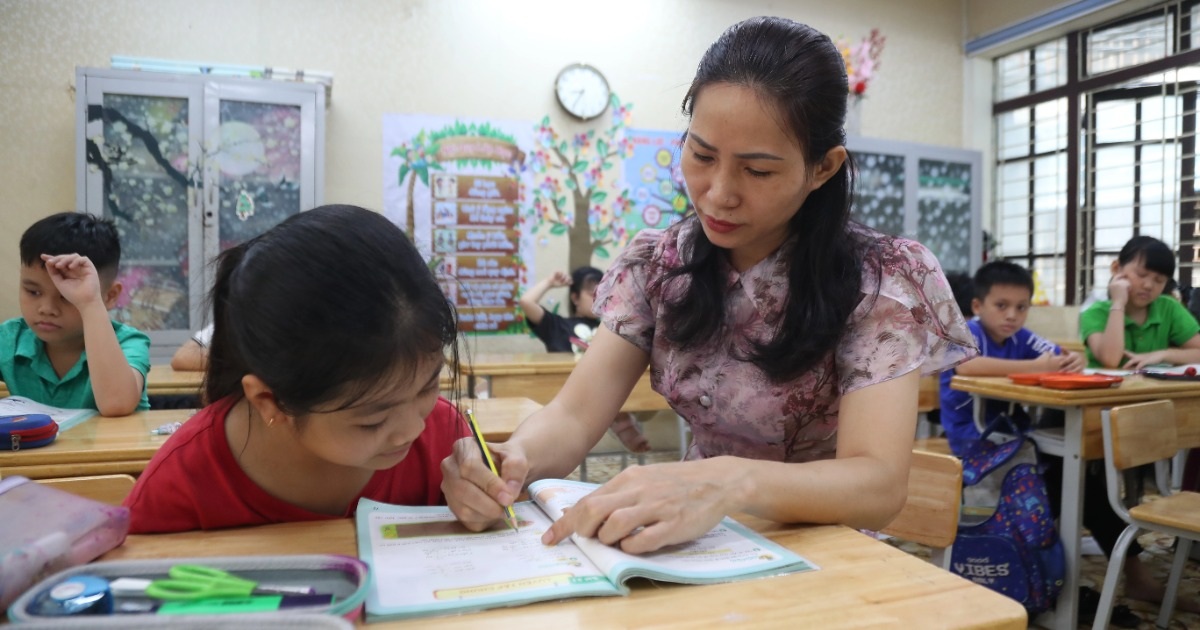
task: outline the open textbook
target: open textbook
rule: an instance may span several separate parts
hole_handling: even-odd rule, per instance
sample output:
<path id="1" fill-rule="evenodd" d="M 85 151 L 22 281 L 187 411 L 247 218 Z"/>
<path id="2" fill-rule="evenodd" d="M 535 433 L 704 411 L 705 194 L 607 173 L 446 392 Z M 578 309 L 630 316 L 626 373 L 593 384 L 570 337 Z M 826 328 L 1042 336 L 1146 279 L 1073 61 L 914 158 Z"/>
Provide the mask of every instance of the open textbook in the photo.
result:
<path id="1" fill-rule="evenodd" d="M 91 409 L 72 409 L 55 407 L 39 403 L 23 396 L 8 396 L 0 399 L 0 416 L 13 416 L 37 414 L 43 414 L 49 416 L 59 424 L 59 432 L 68 429 L 88 418 L 97 414 L 97 410 Z"/>
<path id="2" fill-rule="evenodd" d="M 649 554 L 633 555 L 578 534 L 554 547 L 542 545 L 541 536 L 566 509 L 599 486 L 566 480 L 541 480 L 528 486 L 532 500 L 513 505 L 521 528 L 516 532 L 501 523 L 489 531 L 474 533 L 460 525 L 447 507 L 394 506 L 361 498 L 356 515 L 359 556 L 370 565 L 375 579 L 367 600 L 368 621 L 460 613 L 572 597 L 628 594 L 624 581 L 636 577 L 690 584 L 718 583 L 816 569 L 814 564 L 728 518 L 701 538 Z"/>

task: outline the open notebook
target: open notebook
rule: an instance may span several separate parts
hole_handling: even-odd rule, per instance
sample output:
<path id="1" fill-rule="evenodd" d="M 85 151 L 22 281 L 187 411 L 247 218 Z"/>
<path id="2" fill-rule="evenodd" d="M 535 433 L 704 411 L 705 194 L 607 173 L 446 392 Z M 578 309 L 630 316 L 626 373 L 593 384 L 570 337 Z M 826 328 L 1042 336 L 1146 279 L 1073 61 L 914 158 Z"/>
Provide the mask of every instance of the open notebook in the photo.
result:
<path id="1" fill-rule="evenodd" d="M 60 432 L 76 425 L 86 419 L 97 414 L 97 410 L 91 409 L 71 409 L 55 407 L 38 403 L 28 398 L 18 396 L 0 397 L 0 416 L 13 416 L 37 414 L 43 414 L 49 416 L 58 423 Z"/>
<path id="2" fill-rule="evenodd" d="M 624 581 L 637 577 L 688 584 L 718 583 L 816 569 L 812 563 L 728 518 L 699 539 L 644 555 L 632 555 L 593 539 L 576 536 L 553 547 L 544 546 L 539 538 L 567 508 L 599 486 L 566 480 L 541 480 L 528 486 L 532 500 L 514 505 L 520 528 L 517 532 L 501 524 L 491 530 L 473 534 L 457 522 L 448 508 L 395 506 L 361 499 L 356 512 L 359 556 L 370 565 L 375 579 L 366 603 L 369 621 L 459 613 L 564 598 L 628 594 Z"/>

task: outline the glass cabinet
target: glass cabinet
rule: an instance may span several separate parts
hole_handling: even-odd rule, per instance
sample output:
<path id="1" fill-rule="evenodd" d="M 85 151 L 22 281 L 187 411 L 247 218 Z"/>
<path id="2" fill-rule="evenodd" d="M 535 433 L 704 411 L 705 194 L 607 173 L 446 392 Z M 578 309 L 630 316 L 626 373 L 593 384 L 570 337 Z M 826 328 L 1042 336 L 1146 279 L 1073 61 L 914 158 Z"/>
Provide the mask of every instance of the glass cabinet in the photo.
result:
<path id="1" fill-rule="evenodd" d="M 961 271 L 971 273 L 982 263 L 982 154 L 977 151 L 939 147 L 907 142 L 851 137 L 847 143 L 858 167 L 853 218 L 881 232 L 911 238 L 926 246 L 938 259 L 945 272 Z"/>
<path id="2" fill-rule="evenodd" d="M 204 299 L 212 280 L 211 260 L 222 251 L 260 233 L 291 215 L 322 203 L 325 93 L 322 85 L 135 71 L 79 68 L 76 74 L 77 104 L 76 209 L 114 219 L 123 245 L 120 280 L 125 288 L 113 316 L 150 334 L 154 358 L 166 357 L 196 329 L 208 322 Z"/>

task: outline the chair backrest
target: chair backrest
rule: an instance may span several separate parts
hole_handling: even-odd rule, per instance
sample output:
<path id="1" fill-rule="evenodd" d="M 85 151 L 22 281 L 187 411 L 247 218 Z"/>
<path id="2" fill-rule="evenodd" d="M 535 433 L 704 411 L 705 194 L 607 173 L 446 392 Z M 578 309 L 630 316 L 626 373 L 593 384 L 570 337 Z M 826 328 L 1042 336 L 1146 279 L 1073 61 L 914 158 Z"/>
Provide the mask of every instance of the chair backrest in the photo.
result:
<path id="1" fill-rule="evenodd" d="M 956 535 L 960 508 L 962 485 L 962 464 L 956 457 L 923 451 L 913 451 L 908 483 L 908 498 L 902 511 L 882 532 L 886 534 L 932 547 L 943 548 L 952 545 Z"/>
<path id="2" fill-rule="evenodd" d="M 921 377 L 919 381 L 918 402 L 918 413 L 925 413 L 940 408 L 940 383 L 938 374 Z"/>
<path id="3" fill-rule="evenodd" d="M 83 477 L 48 479 L 42 479 L 36 481 L 48 486 L 111 505 L 120 505 L 134 486 L 135 481 L 133 477 L 127 474 L 115 474 Z"/>
<path id="4" fill-rule="evenodd" d="M 1173 403 L 1169 400 L 1156 401 L 1113 407 L 1106 425 L 1112 436 L 1105 435 L 1106 443 L 1111 439 L 1110 463 L 1119 471 L 1173 457 L 1178 450 L 1177 421 Z"/>

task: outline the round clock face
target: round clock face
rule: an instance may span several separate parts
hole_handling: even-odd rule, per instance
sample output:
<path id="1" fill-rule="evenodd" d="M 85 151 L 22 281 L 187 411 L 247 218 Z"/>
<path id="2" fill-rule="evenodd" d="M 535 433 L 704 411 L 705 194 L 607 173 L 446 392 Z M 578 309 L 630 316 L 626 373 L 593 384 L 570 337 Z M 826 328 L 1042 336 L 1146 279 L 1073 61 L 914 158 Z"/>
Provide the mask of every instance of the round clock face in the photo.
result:
<path id="1" fill-rule="evenodd" d="M 574 64 L 563 69 L 556 78 L 555 91 L 560 105 L 569 113 L 583 120 L 595 118 L 604 112 L 609 104 L 610 92 L 607 82 L 599 71 L 587 64 Z"/>

